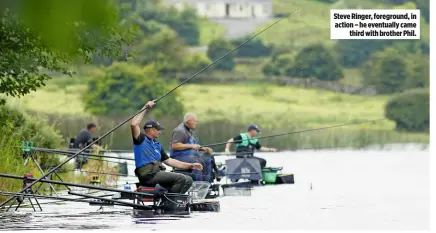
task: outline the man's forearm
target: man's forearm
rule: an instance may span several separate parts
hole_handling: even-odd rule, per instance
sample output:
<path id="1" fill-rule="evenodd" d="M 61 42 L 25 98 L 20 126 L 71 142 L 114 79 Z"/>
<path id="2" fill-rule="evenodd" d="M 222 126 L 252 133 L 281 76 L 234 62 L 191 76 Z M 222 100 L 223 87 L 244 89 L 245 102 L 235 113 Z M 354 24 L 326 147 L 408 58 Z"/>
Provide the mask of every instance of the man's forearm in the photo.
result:
<path id="1" fill-rule="evenodd" d="M 191 163 L 188 163 L 173 159 L 169 158 L 171 159 L 168 159 L 167 165 L 178 168 L 183 169 L 190 169 L 192 167 Z"/>
<path id="2" fill-rule="evenodd" d="M 192 145 L 191 144 L 175 143 L 177 144 L 173 144 L 172 147 L 173 150 L 181 150 L 192 149 Z"/>
<path id="3" fill-rule="evenodd" d="M 233 142 L 234 141 L 233 138 L 231 139 L 229 139 L 226 144 L 225 149 L 228 150 L 230 149 L 231 145 Z"/>
<path id="4" fill-rule="evenodd" d="M 137 115 L 132 119 L 131 124 L 136 126 L 140 125 L 141 121 L 142 121 L 143 117 L 147 110 L 145 106 L 140 110 L 144 110 L 142 112 Z"/>

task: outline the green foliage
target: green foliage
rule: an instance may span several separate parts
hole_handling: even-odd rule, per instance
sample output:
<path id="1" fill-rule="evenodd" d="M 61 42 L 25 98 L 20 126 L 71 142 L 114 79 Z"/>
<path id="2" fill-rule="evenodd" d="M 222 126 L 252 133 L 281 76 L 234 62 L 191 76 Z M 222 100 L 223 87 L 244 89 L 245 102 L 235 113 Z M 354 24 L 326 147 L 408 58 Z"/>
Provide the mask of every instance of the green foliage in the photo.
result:
<path id="1" fill-rule="evenodd" d="M 164 81 L 161 77 L 158 71 L 153 64 L 148 65 L 141 69 L 135 65 L 124 63 L 115 63 L 107 68 L 106 75 L 102 77 L 90 81 L 88 87 L 88 91 L 85 95 L 85 109 L 91 113 L 98 115 L 117 116 L 129 115 L 135 113 L 141 109 L 146 102 L 158 98 L 170 90 L 172 84 Z M 183 112 L 183 105 L 177 99 L 177 92 L 174 92 L 162 99 L 151 112 L 156 116 L 180 116 Z"/>
<path id="2" fill-rule="evenodd" d="M 17 108 L 11 107 L 7 105 L 0 106 L 0 120 L 3 124 L 0 130 L 1 136 L 4 139 L 0 141 L 4 145 L 0 145 L 2 148 L 5 146 L 16 148 L 20 148 L 20 141 L 25 140 L 34 142 L 34 146 L 45 148 L 59 148 L 62 142 L 62 137 L 53 127 L 49 126 L 45 118 L 34 116 L 29 116 Z M 42 154 L 37 157 L 39 162 L 43 167 L 59 165 L 60 161 L 56 156 Z M 15 159 L 19 159 L 20 155 L 17 150 L 13 150 L 15 154 L 10 154 L 7 156 L 16 156 Z"/>
<path id="3" fill-rule="evenodd" d="M 237 50 L 237 57 L 266 57 L 270 55 L 272 51 L 272 49 L 270 46 L 266 46 L 261 39 L 252 39 Z M 238 46 L 247 40 L 250 36 L 246 36 L 248 37 L 244 37 L 236 39 L 231 42 L 232 43 L 234 47 Z"/>
<path id="4" fill-rule="evenodd" d="M 13 96 L 22 96 L 43 85 L 51 77 L 39 69 L 42 67 L 49 71 L 70 75 L 72 73 L 65 67 L 67 63 L 74 62 L 80 59 L 89 62 L 94 53 L 100 56 L 116 56 L 120 54 L 122 45 L 129 43 L 133 32 L 132 27 L 118 24 L 117 7 L 109 1 L 102 0 L 94 1 L 88 1 L 82 0 L 67 2 L 52 1 L 48 0 L 43 1 L 21 0 L 4 0 L 0 5 L 0 13 L 1 17 L 0 26 L 0 72 L 2 76 L 0 83 L 0 92 Z"/>
<path id="5" fill-rule="evenodd" d="M 428 24 L 430 21 L 430 8 L 429 3 L 430 5 L 430 0 L 414 0 L 418 9 L 420 9 L 421 15 L 425 20 Z"/>
<path id="6" fill-rule="evenodd" d="M 193 71 L 198 71 L 204 68 L 210 64 L 211 62 L 211 60 L 205 55 L 196 53 L 191 55 L 187 58 L 183 68 L 186 71 L 195 72 Z M 207 69 L 208 70 L 213 68 L 211 67 Z"/>
<path id="7" fill-rule="evenodd" d="M 388 4 L 401 5 L 405 4 L 407 1 L 408 0 L 383 0 L 384 2 Z"/>
<path id="8" fill-rule="evenodd" d="M 212 40 L 208 47 L 207 56 L 212 60 L 216 60 L 223 56 L 232 50 L 233 48 L 232 44 L 228 41 L 222 38 L 218 39 Z M 217 70 L 233 70 L 233 69 L 235 65 L 234 59 L 235 57 L 234 53 L 230 53 L 225 59 L 222 59 L 218 62 L 215 65 Z"/>
<path id="9" fill-rule="evenodd" d="M 328 3 L 333 3 L 339 0 L 316 0 L 316 1 Z"/>
<path id="10" fill-rule="evenodd" d="M 156 30 L 163 25 L 170 27 L 173 30 L 177 32 L 177 35 L 189 45 L 199 45 L 200 33 L 198 23 L 199 19 L 196 14 L 195 10 L 191 8 L 187 8 L 181 11 L 174 8 L 163 5 L 160 0 L 149 0 L 145 1 L 133 0 L 123 4 L 124 6 L 123 14 L 125 18 L 138 25 L 141 29 L 143 36 L 151 35 L 157 32 Z"/>
<path id="11" fill-rule="evenodd" d="M 382 52 L 378 52 L 372 55 L 370 59 L 366 62 L 362 68 L 362 73 L 364 77 L 363 83 L 368 86 L 372 86 L 376 89 L 378 93 L 383 94 L 388 94 L 404 90 L 407 80 L 411 73 L 403 54 L 392 48 L 387 48 Z"/>
<path id="12" fill-rule="evenodd" d="M 337 42 L 335 46 L 335 50 L 338 54 L 340 64 L 345 67 L 358 67 L 363 63 L 368 60 L 369 56 L 374 52 L 383 50 L 387 46 L 389 46 L 392 42 L 392 40 L 342 40 Z"/>
<path id="13" fill-rule="evenodd" d="M 286 75 L 293 77 L 315 77 L 320 80 L 330 81 L 334 81 L 343 78 L 343 72 L 341 67 L 332 55 L 329 50 L 320 44 L 314 44 L 306 47 L 299 52 L 296 57 L 293 63 L 286 71 Z"/>
<path id="14" fill-rule="evenodd" d="M 281 54 L 276 57 L 276 59 L 271 61 L 265 65 L 263 69 L 263 73 L 268 76 L 284 75 L 287 68 L 289 68 L 293 63 L 293 58 L 292 54 Z"/>
<path id="15" fill-rule="evenodd" d="M 187 52 L 188 53 L 186 45 L 177 35 L 173 30 L 167 28 L 149 37 L 144 38 L 139 45 L 135 46 L 134 49 L 137 52 L 138 56 L 135 60 L 135 64 L 145 65 L 149 64 L 154 63 L 156 68 L 161 72 L 172 72 L 182 69 Z"/>
<path id="16" fill-rule="evenodd" d="M 387 103 L 385 109 L 385 114 L 387 118 L 392 120 L 396 122 L 396 130 L 404 130 L 417 132 L 421 132 L 428 131 L 430 122 L 429 113 L 429 89 L 425 89 L 414 89 L 406 91 L 391 98 Z"/>
<path id="17" fill-rule="evenodd" d="M 420 88 L 428 88 L 430 85 L 430 69 L 429 65 L 430 61 L 429 56 L 416 55 L 414 56 L 408 56 L 407 60 L 408 62 L 408 67 L 409 67 L 411 71 L 411 75 L 409 76 L 405 85 L 407 89 Z"/>

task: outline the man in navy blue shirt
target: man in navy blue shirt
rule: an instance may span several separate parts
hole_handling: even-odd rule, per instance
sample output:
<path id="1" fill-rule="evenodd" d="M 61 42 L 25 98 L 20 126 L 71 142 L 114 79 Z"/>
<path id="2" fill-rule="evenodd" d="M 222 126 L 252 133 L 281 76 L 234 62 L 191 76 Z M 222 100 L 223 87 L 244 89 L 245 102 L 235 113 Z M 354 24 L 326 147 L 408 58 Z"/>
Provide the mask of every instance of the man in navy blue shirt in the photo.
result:
<path id="1" fill-rule="evenodd" d="M 149 101 L 142 109 L 146 109 L 133 118 L 131 122 L 131 129 L 134 147 L 135 167 L 136 165 L 135 174 L 139 180 L 141 185 L 152 186 L 158 184 L 168 189 L 169 192 L 174 193 L 186 193 L 191 186 L 193 182 L 191 177 L 179 173 L 165 172 L 161 162 L 162 162 L 169 166 L 184 169 L 191 169 L 202 170 L 203 168 L 200 163 L 186 163 L 170 158 L 164 150 L 161 144 L 156 140 L 164 128 L 156 121 L 150 120 L 143 126 L 144 130 L 142 133 L 139 126 L 146 111 L 155 105 L 155 101 Z"/>

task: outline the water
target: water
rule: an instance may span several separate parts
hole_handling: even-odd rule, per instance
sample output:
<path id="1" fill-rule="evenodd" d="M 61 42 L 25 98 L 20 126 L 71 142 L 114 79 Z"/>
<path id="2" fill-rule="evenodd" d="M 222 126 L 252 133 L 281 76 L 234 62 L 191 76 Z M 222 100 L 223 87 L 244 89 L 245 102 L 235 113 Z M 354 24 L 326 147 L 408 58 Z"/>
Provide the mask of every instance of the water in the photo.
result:
<path id="1" fill-rule="evenodd" d="M 388 151 L 318 151 L 284 152 L 273 154 L 257 154 L 269 160 L 267 166 L 284 166 L 283 172 L 295 173 L 295 184 L 260 187 L 255 188 L 249 197 L 238 197 L 232 196 L 220 198 L 221 213 L 194 213 L 187 217 L 174 216 L 164 217 L 147 216 L 124 207 L 111 208 L 107 206 L 98 212 L 98 207 L 90 206 L 85 203 L 71 203 L 60 205 L 43 205 L 44 212 L 35 213 L 21 208 L 20 212 L 0 213 L 0 229 L 5 230 L 34 229 L 86 229 L 161 230 L 194 229 L 237 229 L 254 230 L 270 229 L 362 229 L 429 230 L 429 150 L 422 151 L 417 148 L 401 148 Z M 217 159 L 224 160 L 225 156 Z"/>

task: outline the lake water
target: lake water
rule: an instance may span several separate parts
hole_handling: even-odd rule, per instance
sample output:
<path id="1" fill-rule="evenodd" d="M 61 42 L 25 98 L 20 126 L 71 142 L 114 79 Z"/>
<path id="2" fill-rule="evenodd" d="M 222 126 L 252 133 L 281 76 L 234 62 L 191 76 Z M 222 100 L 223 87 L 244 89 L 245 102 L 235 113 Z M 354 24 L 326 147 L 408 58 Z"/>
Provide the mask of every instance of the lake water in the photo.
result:
<path id="1" fill-rule="evenodd" d="M 129 209 L 123 208 L 105 208 L 101 211 L 97 211 L 98 207 L 90 206 L 85 203 L 69 203 L 61 205 L 45 205 L 43 213 L 22 209 L 18 212 L 0 213 L 0 230 L 37 229 L 105 229 L 142 230 L 211 229 L 221 230 L 228 229 L 262 230 L 301 229 L 356 229 L 429 230 L 429 198 L 429 151 L 413 147 L 399 148 L 386 151 L 375 150 L 355 151 L 305 151 L 272 153 L 266 154 L 258 153 L 257 156 L 266 158 L 269 166 L 284 166 L 283 173 L 295 173 L 295 184 L 258 187 L 251 191 L 251 196 L 238 197 L 236 196 L 220 197 L 221 213 L 193 213 L 188 217 L 162 217 L 142 216 Z M 224 160 L 225 156 L 217 159 Z"/>

